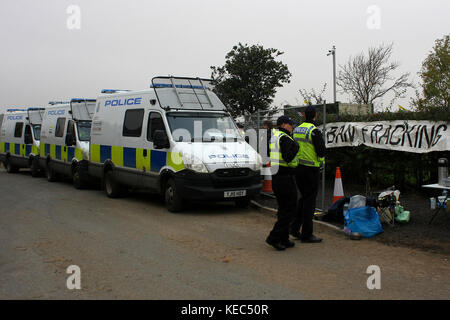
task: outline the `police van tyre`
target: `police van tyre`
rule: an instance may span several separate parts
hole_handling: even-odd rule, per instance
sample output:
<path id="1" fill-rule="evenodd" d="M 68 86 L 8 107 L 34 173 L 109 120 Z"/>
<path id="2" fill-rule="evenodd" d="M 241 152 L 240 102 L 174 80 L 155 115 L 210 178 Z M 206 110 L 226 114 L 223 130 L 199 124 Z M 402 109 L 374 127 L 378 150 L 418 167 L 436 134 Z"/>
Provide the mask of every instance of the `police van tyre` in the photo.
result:
<path id="1" fill-rule="evenodd" d="M 7 172 L 10 173 L 17 173 L 18 171 L 18 167 L 17 169 L 14 165 L 13 166 L 10 162 L 8 158 L 5 162 L 5 167 Z"/>
<path id="2" fill-rule="evenodd" d="M 49 182 L 53 182 L 57 181 L 57 176 L 53 168 L 52 167 L 51 163 L 49 162 L 46 167 L 46 175 L 47 179 Z"/>
<path id="3" fill-rule="evenodd" d="M 35 157 L 34 157 L 31 162 L 31 167 L 30 165 L 31 171 L 32 178 L 33 177 L 38 177 L 40 174 L 39 164 L 39 160 Z"/>
<path id="4" fill-rule="evenodd" d="M 106 195 L 110 198 L 117 198 L 124 194 L 124 189 L 119 183 L 114 180 L 113 176 L 113 172 L 109 169 L 105 174 L 104 180 L 104 184 Z"/>
<path id="5" fill-rule="evenodd" d="M 80 170 L 79 166 L 75 166 L 72 173 L 73 183 L 75 188 L 80 190 L 86 188 L 86 184 L 82 179 L 80 176 Z"/>
<path id="6" fill-rule="evenodd" d="M 166 208 L 171 212 L 181 212 L 184 206 L 184 202 L 179 193 L 176 187 L 176 183 L 175 183 L 174 179 L 170 178 L 167 182 L 165 186 L 165 193 L 164 195 Z"/>
<path id="7" fill-rule="evenodd" d="M 235 203 L 236 207 L 241 208 L 248 208 L 250 204 L 250 197 L 243 197 L 235 200 Z"/>

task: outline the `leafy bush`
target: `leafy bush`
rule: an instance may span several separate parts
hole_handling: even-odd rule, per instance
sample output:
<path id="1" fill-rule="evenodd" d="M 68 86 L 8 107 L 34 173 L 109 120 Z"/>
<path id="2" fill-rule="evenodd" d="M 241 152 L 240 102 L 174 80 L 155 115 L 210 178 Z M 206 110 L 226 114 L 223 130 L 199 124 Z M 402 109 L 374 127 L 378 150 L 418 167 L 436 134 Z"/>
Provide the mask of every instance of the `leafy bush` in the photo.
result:
<path id="1" fill-rule="evenodd" d="M 333 148 L 327 149 L 326 164 L 326 174 L 328 178 L 333 179 L 335 174 L 335 168 L 340 167 L 344 180 L 359 184 L 365 184 L 368 171 L 372 173 L 370 180 L 372 186 L 381 189 L 394 185 L 401 190 L 412 189 L 418 189 L 424 184 L 436 183 L 438 178 L 437 173 L 437 163 L 439 158 L 446 158 L 450 160 L 450 152 L 432 152 L 423 154 L 377 149 L 361 145 L 357 147 L 349 147 Z"/>

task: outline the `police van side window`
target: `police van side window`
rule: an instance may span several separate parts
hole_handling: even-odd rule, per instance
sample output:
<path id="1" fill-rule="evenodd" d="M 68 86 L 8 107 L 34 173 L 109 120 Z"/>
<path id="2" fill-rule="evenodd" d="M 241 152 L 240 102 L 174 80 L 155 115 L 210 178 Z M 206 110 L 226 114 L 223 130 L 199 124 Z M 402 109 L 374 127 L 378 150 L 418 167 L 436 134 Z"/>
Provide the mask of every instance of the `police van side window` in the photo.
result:
<path id="1" fill-rule="evenodd" d="M 22 137 L 23 125 L 25 124 L 22 122 L 17 122 L 15 126 L 14 137 L 18 138 Z"/>
<path id="2" fill-rule="evenodd" d="M 65 122 L 66 119 L 64 118 L 58 118 L 57 121 L 55 132 L 55 137 L 63 137 L 64 134 Z"/>
<path id="3" fill-rule="evenodd" d="M 144 113 L 144 109 L 130 109 L 125 112 L 125 114 L 123 128 L 123 136 L 128 137 L 140 137 L 142 132 L 142 126 Z"/>
<path id="4" fill-rule="evenodd" d="M 165 127 L 162 118 L 160 114 L 156 112 L 151 112 L 149 116 L 147 130 L 147 140 L 151 142 L 153 142 L 153 140 L 154 134 L 156 130 L 161 130 L 165 131 Z"/>

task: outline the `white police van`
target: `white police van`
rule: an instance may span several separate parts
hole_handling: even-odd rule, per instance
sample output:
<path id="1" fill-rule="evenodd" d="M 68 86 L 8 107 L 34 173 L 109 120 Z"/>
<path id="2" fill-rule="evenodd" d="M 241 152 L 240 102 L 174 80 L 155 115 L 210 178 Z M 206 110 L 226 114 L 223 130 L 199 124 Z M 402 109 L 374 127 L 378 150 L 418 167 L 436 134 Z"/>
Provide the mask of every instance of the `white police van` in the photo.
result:
<path id="1" fill-rule="evenodd" d="M 26 109 L 9 109 L 3 116 L 3 120 L 0 126 L 0 161 L 2 161 L 8 173 L 15 173 L 21 168 L 31 168 L 31 173 L 33 177 L 38 176 L 40 171 L 38 160 L 39 159 L 40 137 L 40 132 L 44 108 L 38 107 L 31 107 Z"/>
<path id="2" fill-rule="evenodd" d="M 79 189 L 85 187 L 90 181 L 88 174 L 89 148 L 91 125 L 91 120 L 94 112 L 96 99 L 73 99 L 69 102 L 50 102 L 44 113 L 41 132 L 40 164 L 45 170 L 48 181 L 52 182 L 57 180 L 58 176 L 64 176 L 72 178 L 75 187 Z"/>
<path id="3" fill-rule="evenodd" d="M 104 90 L 97 100 L 97 107 L 92 123 L 89 174 L 103 180 L 106 193 L 109 197 L 117 197 L 130 188 L 151 190 L 163 195 L 168 209 L 173 212 L 182 210 L 184 200 L 234 200 L 238 206 L 248 205 L 250 197 L 258 193 L 262 186 L 260 174 L 261 159 L 258 153 L 244 141 L 226 108 L 212 90 L 211 80 L 207 79 L 178 77 L 157 77 L 152 79 L 151 89 L 139 91 Z"/>

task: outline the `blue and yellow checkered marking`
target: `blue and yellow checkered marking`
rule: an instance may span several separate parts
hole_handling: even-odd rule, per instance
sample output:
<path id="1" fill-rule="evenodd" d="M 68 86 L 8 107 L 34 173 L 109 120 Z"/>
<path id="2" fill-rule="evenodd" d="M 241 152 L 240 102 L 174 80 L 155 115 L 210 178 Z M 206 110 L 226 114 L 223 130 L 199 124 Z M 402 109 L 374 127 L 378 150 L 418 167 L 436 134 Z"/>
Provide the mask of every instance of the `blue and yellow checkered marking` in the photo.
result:
<path id="1" fill-rule="evenodd" d="M 167 159 L 166 152 L 161 151 L 157 150 L 151 150 L 151 160 L 152 158 L 151 165 L 151 171 L 159 172 L 163 166 L 164 167 L 166 165 Z"/>
<path id="2" fill-rule="evenodd" d="M 179 153 L 175 153 L 156 150 L 147 150 L 147 155 L 144 156 L 144 148 L 132 148 L 115 146 L 99 145 L 90 144 L 90 161 L 96 163 L 103 163 L 107 160 L 111 160 L 116 166 L 150 171 L 155 172 L 159 172 L 162 168 L 166 166 L 171 168 L 175 171 L 179 171 L 185 168 Z"/>
<path id="3" fill-rule="evenodd" d="M 0 153 L 8 153 L 8 152 L 13 155 L 28 157 L 31 153 L 38 154 L 39 154 L 39 152 L 38 147 L 31 144 L 17 144 L 13 143 L 1 142 L 0 145 Z"/>
<path id="4" fill-rule="evenodd" d="M 62 145 L 45 144 L 41 143 L 40 150 L 40 156 L 45 159 L 49 154 L 52 159 L 59 160 L 66 162 L 71 162 L 73 158 L 75 158 L 80 161 L 83 160 L 82 151 L 80 148 L 70 147 L 60 146 Z"/>

